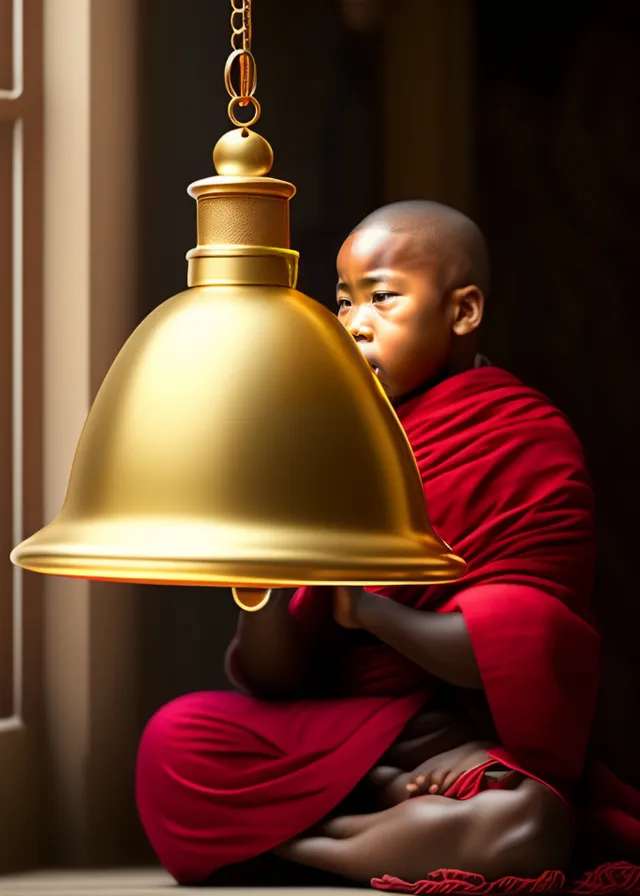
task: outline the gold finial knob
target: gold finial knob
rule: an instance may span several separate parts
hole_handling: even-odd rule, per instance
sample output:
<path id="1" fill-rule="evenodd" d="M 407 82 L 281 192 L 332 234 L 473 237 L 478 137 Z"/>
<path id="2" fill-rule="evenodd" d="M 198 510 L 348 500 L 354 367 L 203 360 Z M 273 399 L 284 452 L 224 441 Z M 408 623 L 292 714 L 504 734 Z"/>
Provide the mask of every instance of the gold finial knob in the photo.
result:
<path id="1" fill-rule="evenodd" d="M 273 151 L 266 139 L 245 127 L 225 133 L 216 144 L 213 151 L 213 161 L 218 175 L 225 176 L 257 177 L 268 174 L 273 164 Z"/>

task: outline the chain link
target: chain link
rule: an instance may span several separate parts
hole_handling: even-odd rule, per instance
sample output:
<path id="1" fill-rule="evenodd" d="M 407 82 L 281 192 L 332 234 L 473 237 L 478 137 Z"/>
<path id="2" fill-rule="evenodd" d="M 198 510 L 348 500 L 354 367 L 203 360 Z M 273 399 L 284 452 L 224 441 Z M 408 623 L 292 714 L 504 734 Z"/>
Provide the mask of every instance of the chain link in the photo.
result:
<path id="1" fill-rule="evenodd" d="M 243 126 L 236 117 L 234 110 L 236 106 L 245 107 L 252 104 L 255 113 L 247 124 L 254 124 L 258 119 L 260 112 L 260 106 L 254 96 L 257 84 L 257 70 L 255 60 L 251 52 L 252 34 L 252 23 L 251 14 L 252 0 L 231 0 L 231 10 L 230 23 L 232 32 L 230 41 L 232 50 L 225 66 L 225 86 L 231 98 L 229 106 L 229 115 L 233 123 L 239 126 Z M 237 60 L 239 68 L 239 91 L 233 83 L 233 64 Z"/>
<path id="2" fill-rule="evenodd" d="M 252 32 L 251 13 L 252 0 L 231 0 L 231 28 L 232 30 L 231 43 L 232 50 L 242 49 L 246 51 L 251 49 Z M 241 45 L 237 44 L 240 38 L 242 42 Z"/>

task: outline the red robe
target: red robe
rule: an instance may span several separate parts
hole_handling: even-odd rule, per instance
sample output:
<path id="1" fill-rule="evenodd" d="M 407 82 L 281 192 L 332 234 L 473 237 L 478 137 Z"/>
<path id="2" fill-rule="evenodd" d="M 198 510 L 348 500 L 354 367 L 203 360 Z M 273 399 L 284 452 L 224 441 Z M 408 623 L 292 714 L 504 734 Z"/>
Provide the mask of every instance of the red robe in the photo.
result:
<path id="1" fill-rule="evenodd" d="M 580 446 L 566 419 L 541 396 L 501 369 L 486 366 L 453 377 L 397 409 L 421 470 L 428 511 L 435 530 L 469 565 L 467 576 L 453 586 L 379 588 L 383 595 L 416 608 L 445 612 L 460 608 L 468 626 L 500 743 L 495 758 L 540 780 L 567 797 L 583 772 L 599 677 L 599 637 L 589 610 L 595 554 L 593 495 Z M 426 673 L 383 644 L 331 652 L 331 638 L 341 641 L 322 590 L 301 588 L 289 607 L 300 627 L 309 626 L 328 637 L 326 663 L 340 669 L 340 692 L 335 698 L 274 704 L 260 701 L 247 694 L 202 692 L 174 700 L 154 716 L 143 734 L 138 761 L 137 796 L 141 820 L 162 864 L 182 883 L 198 883 L 220 867 L 262 854 L 314 825 L 340 803 L 396 739 L 412 716 L 429 702 L 435 685 Z M 234 670 L 233 644 L 228 662 Z"/>

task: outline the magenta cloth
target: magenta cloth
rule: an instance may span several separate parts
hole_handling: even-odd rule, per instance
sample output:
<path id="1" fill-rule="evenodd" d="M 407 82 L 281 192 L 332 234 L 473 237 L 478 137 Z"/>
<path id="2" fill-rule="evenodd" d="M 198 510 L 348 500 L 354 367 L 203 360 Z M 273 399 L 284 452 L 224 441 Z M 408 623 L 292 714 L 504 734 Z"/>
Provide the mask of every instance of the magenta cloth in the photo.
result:
<path id="1" fill-rule="evenodd" d="M 436 531 L 470 566 L 464 580 L 452 586 L 377 588 L 382 595 L 412 607 L 443 612 L 461 609 L 468 625 L 500 743 L 494 756 L 568 796 L 583 770 L 599 679 L 599 637 L 589 611 L 595 553 L 593 496 L 580 446 L 566 419 L 543 397 L 500 369 L 485 366 L 454 377 L 397 409 L 421 471 L 429 514 Z M 412 716 L 427 704 L 435 686 L 427 674 L 382 643 L 336 654 L 327 649 L 326 663 L 340 668 L 340 690 L 335 699 L 266 704 L 246 694 L 205 692 L 182 697 L 154 715 L 143 735 L 138 758 L 137 795 L 140 817 L 161 862 L 180 883 L 198 883 L 224 865 L 248 860 L 303 832 L 337 806 L 394 741 Z M 324 592 L 303 587 L 290 603 L 298 625 L 338 636 Z M 232 647 L 228 665 L 237 671 Z"/>

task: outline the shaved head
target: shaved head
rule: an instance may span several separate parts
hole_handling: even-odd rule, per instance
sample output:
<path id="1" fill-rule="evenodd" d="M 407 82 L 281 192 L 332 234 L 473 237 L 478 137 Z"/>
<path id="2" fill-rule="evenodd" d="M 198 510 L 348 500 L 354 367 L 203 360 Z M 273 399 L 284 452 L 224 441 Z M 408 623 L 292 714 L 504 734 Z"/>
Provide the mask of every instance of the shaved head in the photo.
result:
<path id="1" fill-rule="evenodd" d="M 354 338 L 389 398 L 396 402 L 448 376 L 473 368 L 477 350 L 477 335 L 483 316 L 485 297 L 489 284 L 489 267 L 487 247 L 479 228 L 462 213 L 439 203 L 424 201 L 408 201 L 388 205 L 367 216 L 350 234 L 341 247 L 337 261 L 337 289 L 338 319 Z"/>
<path id="2" fill-rule="evenodd" d="M 450 289 L 455 289 L 474 284 L 486 295 L 489 289 L 489 260 L 486 242 L 478 226 L 461 212 L 440 203 L 423 200 L 414 200 L 394 203 L 380 208 L 364 218 L 351 233 L 367 229 L 381 230 L 391 233 L 410 234 L 419 253 L 430 259 L 437 259 L 442 266 Z"/>

